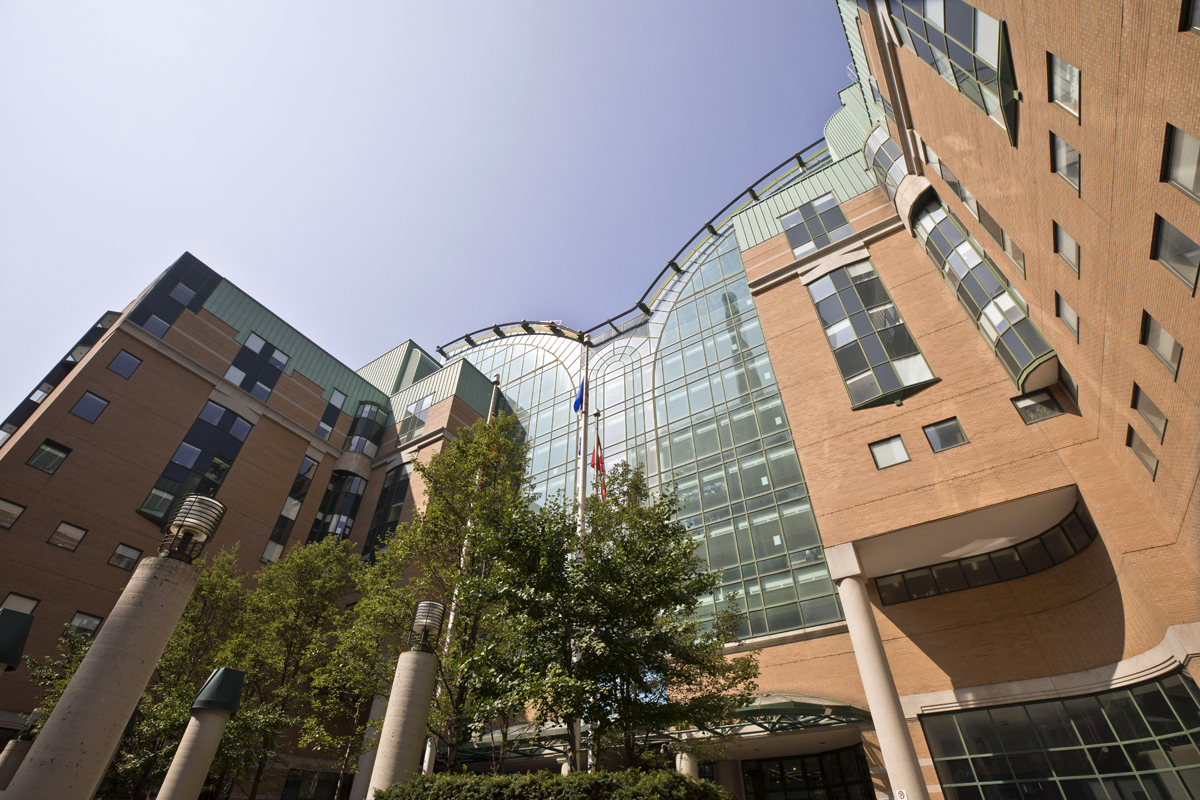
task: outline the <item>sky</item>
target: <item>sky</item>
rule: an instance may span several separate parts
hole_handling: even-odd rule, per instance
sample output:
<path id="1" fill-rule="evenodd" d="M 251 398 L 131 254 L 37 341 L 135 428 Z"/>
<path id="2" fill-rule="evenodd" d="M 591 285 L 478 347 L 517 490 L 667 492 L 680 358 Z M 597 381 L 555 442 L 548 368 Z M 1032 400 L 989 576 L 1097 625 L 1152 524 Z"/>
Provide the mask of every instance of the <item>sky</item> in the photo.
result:
<path id="1" fill-rule="evenodd" d="M 427 350 L 499 321 L 554 319 L 584 329 L 632 306 L 662 267 L 706 221 L 744 188 L 797 150 L 817 140 L 849 77 L 850 58 L 833 0 L 693 0 L 360 2 L 48 3 L 31 0 L 0 4 L 0 120 L 0 419 L 7 415 L 106 310 L 120 310 L 186 250 L 354 369 L 410 337 Z"/>

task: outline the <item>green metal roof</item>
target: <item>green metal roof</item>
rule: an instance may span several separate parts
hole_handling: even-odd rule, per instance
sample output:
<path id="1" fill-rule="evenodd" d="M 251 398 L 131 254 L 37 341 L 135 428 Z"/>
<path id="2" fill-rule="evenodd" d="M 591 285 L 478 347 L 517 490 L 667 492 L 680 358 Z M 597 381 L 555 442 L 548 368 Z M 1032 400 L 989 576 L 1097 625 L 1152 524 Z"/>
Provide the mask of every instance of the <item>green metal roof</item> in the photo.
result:
<path id="1" fill-rule="evenodd" d="M 456 395 L 479 415 L 486 418 L 491 400 L 493 385 L 489 379 L 465 358 L 458 358 L 446 364 L 443 368 L 403 389 L 390 397 L 395 419 L 400 419 L 407 407 L 426 396 L 432 395 L 431 406 Z"/>
<path id="2" fill-rule="evenodd" d="M 357 370 L 359 374 L 385 393 L 392 395 L 441 369 L 441 365 L 429 354 L 410 339 Z"/>
<path id="3" fill-rule="evenodd" d="M 284 373 L 289 375 L 297 371 L 323 388 L 322 398 L 329 399 L 335 387 L 349 397 L 342 409 L 353 416 L 360 401 L 370 401 L 382 404 L 387 404 L 387 394 L 322 349 L 294 328 L 282 320 L 227 279 L 223 279 L 202 307 L 237 330 L 236 341 L 242 345 L 252 332 L 257 334 L 289 355 L 290 359 Z"/>

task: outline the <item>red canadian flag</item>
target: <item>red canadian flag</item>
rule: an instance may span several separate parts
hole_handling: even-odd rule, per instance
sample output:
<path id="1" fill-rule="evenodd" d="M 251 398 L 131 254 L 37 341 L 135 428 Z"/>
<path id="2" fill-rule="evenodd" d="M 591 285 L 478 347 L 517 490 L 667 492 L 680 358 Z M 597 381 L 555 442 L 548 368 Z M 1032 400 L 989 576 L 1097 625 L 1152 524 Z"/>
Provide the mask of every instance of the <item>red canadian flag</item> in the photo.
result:
<path id="1" fill-rule="evenodd" d="M 599 477 L 601 496 L 606 498 L 605 472 L 603 454 L 598 429 L 590 465 Z"/>

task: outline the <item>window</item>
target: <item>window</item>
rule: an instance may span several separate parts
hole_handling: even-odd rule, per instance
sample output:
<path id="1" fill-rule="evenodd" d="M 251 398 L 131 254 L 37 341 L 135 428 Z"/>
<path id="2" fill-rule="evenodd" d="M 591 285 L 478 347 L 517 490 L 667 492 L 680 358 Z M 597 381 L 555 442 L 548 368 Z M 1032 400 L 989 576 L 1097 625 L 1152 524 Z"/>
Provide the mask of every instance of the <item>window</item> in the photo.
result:
<path id="1" fill-rule="evenodd" d="M 130 378 L 133 373 L 142 362 L 142 361 L 124 350 L 121 350 L 113 359 L 108 366 L 108 369 L 126 379 Z"/>
<path id="2" fill-rule="evenodd" d="M 1132 426 L 1127 426 L 1127 433 L 1126 446 L 1132 449 L 1135 454 L 1145 467 L 1150 474 L 1152 480 L 1155 480 L 1158 463 L 1158 459 L 1149 447 L 1136 432 Z"/>
<path id="3" fill-rule="evenodd" d="M 102 622 L 102 618 L 81 612 L 76 612 L 67 627 L 71 632 L 91 637 L 95 635 L 96 631 Z"/>
<path id="4" fill-rule="evenodd" d="M 945 798 L 1012 798 L 1025 797 L 1085 799 L 1112 797 L 1182 799 L 1200 794 L 1194 746 L 1187 735 L 1197 736 L 1200 692 L 1186 670 L 1145 682 L 1087 695 L 1058 698 L 988 708 L 976 706 L 944 714 L 919 716 Z"/>
<path id="5" fill-rule="evenodd" d="M 1054 251 L 1060 255 L 1071 267 L 1075 272 L 1079 273 L 1080 251 L 1078 243 L 1055 221 L 1053 225 L 1054 239 Z"/>
<path id="6" fill-rule="evenodd" d="M 1080 191 L 1080 156 L 1079 152 L 1056 135 L 1051 132 L 1052 166 L 1052 172 L 1057 174 Z"/>
<path id="7" fill-rule="evenodd" d="M 1003 235 L 1002 247 L 1007 256 L 1011 259 L 1018 268 L 1022 275 L 1025 275 L 1025 256 L 1023 252 L 1007 232 L 1002 231 Z"/>
<path id="8" fill-rule="evenodd" d="M 1194 292 L 1196 288 L 1198 272 L 1200 272 L 1200 246 L 1195 242 L 1161 217 L 1156 216 L 1156 226 L 1154 238 L 1154 251 L 1152 257 L 1160 261 L 1178 277 Z"/>
<path id="9" fill-rule="evenodd" d="M 39 404 L 52 392 L 55 387 L 50 383 L 42 383 L 29 397 L 28 399 L 33 402 Z"/>
<path id="10" fill-rule="evenodd" d="M 86 530 L 62 521 L 47 543 L 70 551 L 74 551 L 87 533 Z"/>
<path id="11" fill-rule="evenodd" d="M 869 447 L 877 469 L 883 469 L 891 466 L 909 461 L 910 459 L 904 446 L 901 436 L 897 435 L 877 442 L 871 443 Z"/>
<path id="12" fill-rule="evenodd" d="M 1059 383 L 1070 395 L 1078 406 L 1079 401 L 1079 389 L 1078 385 L 1063 365 L 1060 359 L 1058 373 Z"/>
<path id="13" fill-rule="evenodd" d="M 795 257 L 799 258 L 820 249 L 849 235 L 852 231 L 845 217 L 832 193 L 828 193 L 780 217 L 780 222 L 783 227 Z"/>
<path id="14" fill-rule="evenodd" d="M 1150 399 L 1141 387 L 1135 383 L 1134 386 L 1131 407 L 1137 411 L 1156 433 L 1160 442 L 1164 439 L 1167 420 L 1164 414 Z"/>
<path id="15" fill-rule="evenodd" d="M 941 175 L 940 161 L 934 151 L 929 147 L 927 143 L 923 142 L 922 143 L 924 149 L 925 159 L 926 163 L 933 167 L 934 171 Z"/>
<path id="16" fill-rule="evenodd" d="M 968 589 L 1026 576 L 1067 560 L 1083 550 L 1096 538 L 1097 533 L 1085 508 L 1078 502 L 1074 509 L 1056 525 L 1036 536 L 1012 546 L 943 563 L 877 578 L 875 582 L 884 606 Z"/>
<path id="17" fill-rule="evenodd" d="M 850 396 L 852 407 L 891 401 L 912 394 L 916 389 L 934 379 L 933 374 L 870 261 L 866 260 L 838 269 L 817 279 L 807 287 L 837 364 Z"/>
<path id="18" fill-rule="evenodd" d="M 1049 390 L 1040 390 L 1012 399 L 1014 406 L 1027 425 L 1046 420 L 1064 414 L 1063 410 L 1057 400 Z"/>
<path id="19" fill-rule="evenodd" d="M 292 484 L 260 560 L 263 563 L 273 563 L 281 557 L 290 537 L 294 524 L 314 477 L 318 462 L 311 457 L 305 456 Z"/>
<path id="20" fill-rule="evenodd" d="M 123 544 L 119 544 L 107 563 L 123 570 L 129 571 L 133 570 L 142 554 L 142 550 Z"/>
<path id="21" fill-rule="evenodd" d="M 879 186 L 883 188 L 889 200 L 894 200 L 898 186 L 907 175 L 907 169 L 901 148 L 889 137 L 886 127 L 878 126 L 871 132 L 864 144 L 864 156 Z M 948 170 L 942 176 L 949 182 L 952 176 L 946 177 Z"/>
<path id="22" fill-rule="evenodd" d="M 40 601 L 36 599 L 10 592 L 0 605 L 0 609 L 7 609 L 31 615 Z"/>
<path id="23" fill-rule="evenodd" d="M 0 498 L 0 529 L 10 529 L 24 511 L 25 507 Z"/>
<path id="24" fill-rule="evenodd" d="M 408 405 L 401 419 L 398 434 L 398 443 L 406 443 L 420 434 L 423 430 L 428 413 L 433 401 L 434 394 L 431 394 Z"/>
<path id="25" fill-rule="evenodd" d="M 1200 141 L 1180 129 L 1168 125 L 1163 180 L 1169 182 L 1186 193 L 1193 199 L 1200 201 Z"/>
<path id="26" fill-rule="evenodd" d="M 55 472 L 70 453 L 71 449 L 47 439 L 39 447 L 26 463 L 30 466 L 51 474 Z"/>
<path id="27" fill-rule="evenodd" d="M 957 418 L 951 418 L 947 420 L 922 427 L 924 432 L 934 452 L 938 452 L 966 444 L 968 441 Z"/>
<path id="28" fill-rule="evenodd" d="M 337 422 L 338 416 L 346 400 L 346 395 L 338 390 L 334 389 L 332 393 L 326 409 L 317 427 L 316 431 L 323 439 L 328 440 Z"/>
<path id="29" fill-rule="evenodd" d="M 334 389 L 331 394 L 329 402 L 334 405 L 340 410 L 348 397 L 340 390 Z"/>
<path id="30" fill-rule="evenodd" d="M 93 424 L 105 408 L 109 402 L 89 392 L 85 392 L 84 396 L 75 404 L 70 413 L 83 419 Z"/>
<path id="31" fill-rule="evenodd" d="M 261 401 L 265 402 L 290 359 L 288 355 L 256 334 L 252 332 L 228 369 L 224 377 Z"/>
<path id="32" fill-rule="evenodd" d="M 1055 295 L 1056 309 L 1056 315 L 1072 333 L 1078 342 L 1079 328 L 1079 320 L 1078 315 L 1056 291 Z"/>
<path id="33" fill-rule="evenodd" d="M 1048 52 L 1050 100 L 1058 104 L 1077 117 L 1080 117 L 1080 73 L 1079 69 Z"/>
<path id="34" fill-rule="evenodd" d="M 1140 343 L 1148 347 L 1152 353 L 1164 363 L 1173 375 L 1177 375 L 1182 349 L 1178 342 L 1155 320 L 1148 313 L 1143 312 L 1142 330 Z"/>
<path id="35" fill-rule="evenodd" d="M 1200 33 L 1200 0 L 1191 0 L 1190 4 L 1185 0 L 1184 5 L 1184 14 L 1183 23 L 1181 27 L 1182 30 L 1190 30 L 1195 33 Z"/>

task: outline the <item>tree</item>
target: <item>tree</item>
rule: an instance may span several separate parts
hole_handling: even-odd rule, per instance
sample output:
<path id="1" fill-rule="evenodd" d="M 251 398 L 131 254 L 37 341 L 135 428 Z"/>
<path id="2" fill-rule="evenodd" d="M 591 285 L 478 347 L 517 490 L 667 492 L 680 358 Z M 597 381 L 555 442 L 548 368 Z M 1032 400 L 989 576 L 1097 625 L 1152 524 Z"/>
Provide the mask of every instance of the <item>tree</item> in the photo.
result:
<path id="1" fill-rule="evenodd" d="M 720 613 L 712 624 L 700 623 L 695 614 L 701 596 L 713 593 L 721 580 L 696 556 L 691 536 L 674 518 L 680 504 L 672 488 L 653 497 L 642 469 L 622 463 L 607 474 L 608 496 L 587 499 L 585 534 L 576 535 L 572 506 L 554 498 L 509 531 L 510 539 L 502 543 L 504 598 L 513 633 L 529 668 L 547 678 L 536 706 L 540 720 L 581 718 L 590 725 L 594 742 L 619 744 L 629 767 L 641 764 L 639 732 L 664 731 L 674 727 L 710 727 L 731 717 L 735 709 L 749 700 L 758 672 L 755 653 L 727 659 L 722 651 L 726 642 L 734 640 L 743 616 L 735 610 Z"/>
<path id="2" fill-rule="evenodd" d="M 280 748 L 285 744 L 285 731 L 292 727 L 313 727 L 312 717 L 324 717 L 320 703 L 314 701 L 313 675 L 330 662 L 334 651 L 335 632 L 343 627 L 349 615 L 344 607 L 347 596 L 353 591 L 362 563 L 346 541 L 332 536 L 320 542 L 290 549 L 281 560 L 256 573 L 258 584 L 247 596 L 240 622 L 221 656 L 246 673 L 238 728 L 226 732 L 232 748 L 243 748 L 244 760 L 254 767 L 238 776 L 249 776 L 248 797 L 255 800 L 267 767 L 277 762 Z"/>
<path id="3" fill-rule="evenodd" d="M 502 618 L 501 594 L 497 581 L 496 542 L 523 520 L 532 499 L 525 481 L 526 448 L 516 418 L 501 413 L 489 421 L 478 420 L 426 462 L 414 462 L 415 485 L 423 486 L 425 503 L 421 512 L 386 538 L 363 588 L 364 630 L 372 630 L 375 640 L 383 639 L 393 655 L 387 665 L 394 670 L 395 653 L 407 645 L 402 639 L 385 639 L 388 630 L 407 632 L 417 602 L 436 599 L 448 608 L 442 637 L 449 643 L 440 655 L 438 690 L 429 721 L 432 733 L 447 747 L 451 768 L 457 764 L 458 748 L 478 734 L 487 723 L 524 705 L 518 690 L 529 681 L 513 681 L 512 653 L 504 646 L 506 631 Z M 392 677 L 389 671 L 379 690 L 383 694 Z"/>

